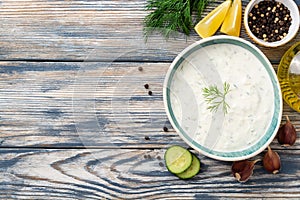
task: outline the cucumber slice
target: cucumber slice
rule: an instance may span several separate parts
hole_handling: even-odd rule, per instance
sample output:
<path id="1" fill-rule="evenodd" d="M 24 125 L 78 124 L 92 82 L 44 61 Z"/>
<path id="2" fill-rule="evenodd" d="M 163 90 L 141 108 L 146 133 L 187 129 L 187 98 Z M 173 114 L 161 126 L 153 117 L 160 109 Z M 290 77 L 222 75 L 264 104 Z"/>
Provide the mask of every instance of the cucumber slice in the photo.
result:
<path id="1" fill-rule="evenodd" d="M 192 156 L 193 158 L 191 166 L 188 169 L 181 173 L 177 174 L 176 174 L 179 178 L 184 179 L 188 179 L 193 177 L 197 174 L 199 173 L 200 169 L 200 161 L 197 156 L 196 157 L 193 153 Z"/>
<path id="2" fill-rule="evenodd" d="M 176 145 L 169 147 L 165 153 L 164 157 L 165 159 L 167 169 L 172 173 L 177 174 L 181 173 L 188 169 L 191 166 L 192 162 L 192 154 L 186 149 L 180 146 Z"/>

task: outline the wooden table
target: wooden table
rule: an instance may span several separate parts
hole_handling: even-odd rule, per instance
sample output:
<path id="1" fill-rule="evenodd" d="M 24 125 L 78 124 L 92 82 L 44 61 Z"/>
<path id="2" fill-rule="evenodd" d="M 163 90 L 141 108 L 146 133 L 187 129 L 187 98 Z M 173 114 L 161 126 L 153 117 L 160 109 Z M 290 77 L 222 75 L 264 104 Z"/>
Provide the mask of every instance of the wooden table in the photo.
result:
<path id="1" fill-rule="evenodd" d="M 186 39 L 180 35 L 173 39 L 166 41 L 158 34 L 151 36 L 148 42 L 144 41 L 142 29 L 143 18 L 147 14 L 144 10 L 145 0 L 120 1 L 116 0 L 71 0 L 67 1 L 53 0 L 49 1 L 31 0 L 1 0 L 0 5 L 0 163 L 0 199 L 192 199 L 241 198 L 300 198 L 300 140 L 294 146 L 287 148 L 280 147 L 276 140 L 271 144 L 272 148 L 280 154 L 282 161 L 282 170 L 276 175 L 265 172 L 261 163 L 257 163 L 252 178 L 245 184 L 238 183 L 231 174 L 231 162 L 221 162 L 197 154 L 201 160 L 201 172 L 194 178 L 186 181 L 180 180 L 167 171 L 163 159 L 166 148 L 175 143 L 187 147 L 172 128 L 167 118 L 163 104 L 162 87 L 166 71 L 176 55 L 191 43 L 200 39 L 194 32 Z M 289 43 L 279 48 L 260 48 L 274 65 L 275 71 L 284 52 L 294 43 L 300 39 L 299 31 L 297 37 Z M 297 130 L 300 138 L 300 115 L 285 104 L 283 115 L 289 115 Z M 205 9 L 205 14 L 223 1 L 217 0 Z M 146 83 L 150 85 L 151 97 L 144 87 Z M 249 40 L 243 28 L 241 37 Z M 164 126 L 168 127 L 168 132 L 163 131 Z M 243 6 L 250 2 L 245 0 Z M 263 153 L 255 157 L 261 158 Z"/>

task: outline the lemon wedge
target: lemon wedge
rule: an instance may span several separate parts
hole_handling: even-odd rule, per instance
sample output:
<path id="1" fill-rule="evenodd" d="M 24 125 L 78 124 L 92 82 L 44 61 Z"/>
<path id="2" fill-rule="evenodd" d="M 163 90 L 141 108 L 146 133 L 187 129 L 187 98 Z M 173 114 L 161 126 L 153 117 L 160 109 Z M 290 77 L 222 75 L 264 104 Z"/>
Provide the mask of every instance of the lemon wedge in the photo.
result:
<path id="1" fill-rule="evenodd" d="M 241 0 L 234 0 L 227 14 L 221 27 L 220 32 L 227 34 L 227 35 L 236 36 L 238 37 L 240 34 L 241 25 L 242 11 L 242 5 Z"/>
<path id="2" fill-rule="evenodd" d="M 226 0 L 226 1 L 222 3 L 217 7 L 213 10 L 197 24 L 194 28 L 197 33 L 200 37 L 205 38 L 211 36 L 216 32 L 223 22 L 229 9 L 231 4 L 231 0 Z"/>

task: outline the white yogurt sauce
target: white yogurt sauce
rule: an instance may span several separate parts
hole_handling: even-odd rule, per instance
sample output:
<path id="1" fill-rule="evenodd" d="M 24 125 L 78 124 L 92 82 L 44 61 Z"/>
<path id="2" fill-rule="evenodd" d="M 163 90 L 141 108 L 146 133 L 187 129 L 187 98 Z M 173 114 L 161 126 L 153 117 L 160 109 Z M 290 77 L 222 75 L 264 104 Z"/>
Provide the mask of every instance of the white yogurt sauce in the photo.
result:
<path id="1" fill-rule="evenodd" d="M 179 67 L 174 75 L 170 90 L 171 92 L 170 98 L 173 111 L 180 125 L 187 134 L 203 146 L 217 151 L 228 152 L 237 151 L 245 149 L 259 141 L 263 134 L 269 126 L 273 115 L 274 105 L 274 93 L 272 84 L 267 71 L 257 57 L 247 50 L 242 47 L 230 44 L 219 44 L 209 46 L 192 53 Z M 230 91 L 226 97 L 226 101 L 230 107 L 227 114 L 224 114 L 221 108 L 215 113 L 211 112 L 207 109 L 208 105 L 203 96 L 202 89 L 211 85 L 216 85 L 222 92 L 224 82 L 230 83 Z"/>

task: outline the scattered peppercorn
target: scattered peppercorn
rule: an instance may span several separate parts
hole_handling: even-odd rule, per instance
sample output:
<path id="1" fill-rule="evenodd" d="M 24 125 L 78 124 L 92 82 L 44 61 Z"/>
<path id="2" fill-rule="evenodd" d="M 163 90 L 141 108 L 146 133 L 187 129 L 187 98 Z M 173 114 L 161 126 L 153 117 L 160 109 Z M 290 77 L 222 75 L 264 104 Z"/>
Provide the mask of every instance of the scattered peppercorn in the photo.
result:
<path id="1" fill-rule="evenodd" d="M 149 136 L 145 136 L 145 140 L 150 140 L 150 137 Z"/>
<path id="2" fill-rule="evenodd" d="M 161 160 L 161 157 L 159 156 L 156 157 L 158 158 L 156 159 Z"/>
<path id="3" fill-rule="evenodd" d="M 164 167 L 164 164 L 161 162 L 159 162 L 159 166 Z"/>
<path id="4" fill-rule="evenodd" d="M 168 132 L 168 129 L 165 125 L 163 128 L 164 132 Z"/>
<path id="5" fill-rule="evenodd" d="M 146 84 L 144 85 L 145 89 L 149 89 L 149 84 Z"/>
<path id="6" fill-rule="evenodd" d="M 283 39 L 287 34 L 291 25 L 292 19 L 290 15 L 290 12 L 286 6 L 280 2 L 273 0 L 266 0 L 260 2 L 254 6 L 248 16 L 248 22 L 251 32 L 258 38 L 268 42 L 275 42 Z"/>
<path id="7" fill-rule="evenodd" d="M 152 94 L 152 91 L 148 91 L 148 93 L 151 97 Z"/>
<path id="8" fill-rule="evenodd" d="M 138 67 L 139 72 L 140 71 L 143 71 L 143 67 L 139 66 L 141 67 Z"/>

